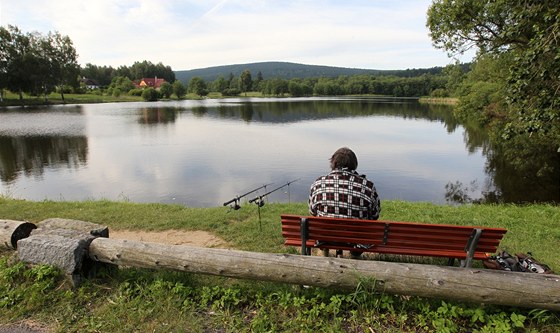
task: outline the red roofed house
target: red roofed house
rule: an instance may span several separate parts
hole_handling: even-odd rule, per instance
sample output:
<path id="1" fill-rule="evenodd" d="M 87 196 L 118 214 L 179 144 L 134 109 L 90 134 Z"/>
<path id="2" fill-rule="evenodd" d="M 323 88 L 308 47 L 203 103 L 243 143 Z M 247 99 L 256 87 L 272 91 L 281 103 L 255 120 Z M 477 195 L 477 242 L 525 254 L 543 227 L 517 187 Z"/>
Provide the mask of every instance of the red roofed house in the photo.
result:
<path id="1" fill-rule="evenodd" d="M 156 77 L 152 78 L 142 78 L 138 84 L 137 83 L 137 87 L 142 88 L 146 88 L 151 87 L 156 89 L 160 87 L 165 81 L 166 83 L 165 79 L 160 79 Z"/>

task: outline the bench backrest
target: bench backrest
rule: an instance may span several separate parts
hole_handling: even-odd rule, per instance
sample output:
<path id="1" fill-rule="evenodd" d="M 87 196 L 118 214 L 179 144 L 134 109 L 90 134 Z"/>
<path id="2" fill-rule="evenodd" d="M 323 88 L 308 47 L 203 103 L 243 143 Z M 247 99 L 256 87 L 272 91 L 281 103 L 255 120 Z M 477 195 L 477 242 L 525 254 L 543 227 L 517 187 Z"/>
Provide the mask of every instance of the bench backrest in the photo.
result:
<path id="1" fill-rule="evenodd" d="M 461 226 L 445 224 L 433 224 L 376 220 L 363 220 L 291 215 L 281 215 L 282 225 L 282 232 L 286 245 L 296 246 L 301 243 L 301 218 L 307 218 L 307 243 L 309 247 L 317 241 L 324 242 L 343 242 L 361 244 L 374 244 L 371 252 L 384 253 L 420 255 L 462 258 L 466 257 L 465 248 L 469 239 L 473 235 L 473 230 L 480 229 L 479 239 L 474 250 L 474 259 L 482 259 L 486 257 L 486 253 L 496 253 L 500 242 L 507 230 L 502 228 L 493 228 L 473 226 Z"/>

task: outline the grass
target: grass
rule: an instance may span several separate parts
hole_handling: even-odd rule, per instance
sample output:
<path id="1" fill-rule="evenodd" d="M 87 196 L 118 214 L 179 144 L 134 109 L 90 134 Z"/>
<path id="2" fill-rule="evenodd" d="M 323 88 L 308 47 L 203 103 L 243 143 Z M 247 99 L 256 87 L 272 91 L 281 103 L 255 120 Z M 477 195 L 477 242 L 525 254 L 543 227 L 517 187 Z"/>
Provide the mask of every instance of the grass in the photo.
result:
<path id="1" fill-rule="evenodd" d="M 132 102 L 143 101 L 142 97 L 123 94 L 118 97 L 107 95 L 85 94 L 64 94 L 65 100 L 63 101 L 59 93 L 52 93 L 48 95 L 48 101 L 45 102 L 44 96 L 32 96 L 24 94 L 23 104 L 27 106 L 46 105 L 69 104 L 81 104 L 100 103 L 123 102 Z M 5 90 L 4 102 L 0 102 L 0 107 L 11 106 L 21 106 L 22 103 L 19 99 L 19 95 L 13 93 Z"/>
<path id="2" fill-rule="evenodd" d="M 560 332 L 559 314 L 547 311 L 511 308 L 372 293 L 366 282 L 352 292 L 318 288 L 303 289 L 289 285 L 204 276 L 193 274 L 128 268 L 90 280 L 77 290 L 68 289 L 56 269 L 44 265 L 29 267 L 11 259 L 11 252 L 4 252 L 0 258 L 0 324 L 30 319 L 52 324 L 53 330 L 61 332 L 202 332 L 206 331 L 235 332 L 506 332 Z M 243 205 L 240 210 L 230 211 L 227 207 L 195 208 L 173 205 L 103 201 L 62 202 L 52 201 L 36 202 L 0 197 L 0 218 L 36 222 L 53 217 L 71 218 L 108 225 L 110 229 L 164 230 L 168 229 L 205 230 L 221 237 L 237 249 L 265 252 L 288 252 L 282 244 L 279 219 L 281 213 L 306 214 L 308 209 L 304 203 L 280 204 L 271 202 L 260 209 L 260 222 L 256 205 Z M 428 203 L 414 203 L 399 201 L 385 201 L 382 214 L 382 219 L 503 227 L 509 229 L 501 245 L 510 252 L 532 252 L 535 257 L 551 266 L 556 272 L 560 271 L 560 259 L 556 251 L 560 238 L 560 206 L 538 204 L 525 206 L 505 205 L 440 206 Z"/>
<path id="3" fill-rule="evenodd" d="M 421 97 L 419 100 L 420 103 L 435 104 L 456 105 L 458 101 L 458 98 L 450 97 Z"/>
<path id="4" fill-rule="evenodd" d="M 104 94 L 103 95 L 91 94 L 65 94 L 65 100 L 63 101 L 59 93 L 52 93 L 48 95 L 48 101 L 45 102 L 44 96 L 32 96 L 24 94 L 23 105 L 28 106 L 48 105 L 69 104 L 80 104 L 103 103 L 126 102 L 139 102 L 144 101 L 142 97 L 138 96 L 133 96 L 126 94 L 122 94 L 118 97 Z M 19 99 L 19 95 L 13 93 L 8 91 L 5 91 L 4 101 L 0 102 L 0 107 L 15 106 L 21 106 L 22 103 Z M 217 99 L 218 98 L 224 98 L 219 92 L 211 92 L 208 96 L 202 97 L 192 93 L 187 94 L 183 99 L 196 100 L 207 98 Z M 243 93 L 238 97 L 263 97 L 262 93 L 258 92 L 248 92 L 247 94 Z"/>

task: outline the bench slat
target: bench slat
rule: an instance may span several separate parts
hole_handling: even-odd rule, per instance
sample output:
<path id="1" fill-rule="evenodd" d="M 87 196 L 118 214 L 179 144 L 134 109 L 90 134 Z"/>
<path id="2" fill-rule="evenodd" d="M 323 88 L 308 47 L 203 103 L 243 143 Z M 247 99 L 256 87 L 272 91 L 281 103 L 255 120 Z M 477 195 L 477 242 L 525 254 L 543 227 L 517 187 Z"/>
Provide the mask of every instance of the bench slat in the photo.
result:
<path id="1" fill-rule="evenodd" d="M 467 255 L 465 248 L 474 229 L 482 229 L 473 257 L 478 260 L 486 258 L 488 253 L 496 253 L 500 242 L 507 230 L 502 228 L 493 228 L 473 226 L 461 226 L 445 224 L 433 224 L 379 220 L 365 220 L 289 215 L 281 215 L 282 234 L 285 239 L 285 246 L 301 246 L 301 217 L 306 218 L 308 223 L 307 246 L 321 248 L 353 250 L 352 244 L 373 244 L 374 246 L 368 249 L 361 249 L 360 251 L 392 254 L 443 257 L 465 259 Z M 317 245 L 317 240 L 323 243 Z"/>

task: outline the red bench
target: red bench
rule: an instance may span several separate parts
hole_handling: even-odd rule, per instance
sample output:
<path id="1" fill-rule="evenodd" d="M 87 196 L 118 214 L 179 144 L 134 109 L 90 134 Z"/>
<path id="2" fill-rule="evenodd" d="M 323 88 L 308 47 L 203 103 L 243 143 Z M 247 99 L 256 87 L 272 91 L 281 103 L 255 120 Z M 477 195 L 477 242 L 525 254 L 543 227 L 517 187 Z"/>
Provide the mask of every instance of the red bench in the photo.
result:
<path id="1" fill-rule="evenodd" d="M 432 224 L 375 220 L 364 220 L 322 217 L 291 215 L 281 215 L 282 231 L 286 246 L 292 246 L 301 247 L 301 254 L 311 255 L 311 248 L 344 250 L 388 254 L 440 257 L 449 258 L 449 264 L 453 265 L 455 259 L 461 260 L 461 267 L 471 267 L 473 260 L 483 260 L 496 253 L 500 242 L 507 230 L 502 228 L 492 228 L 473 226 L 462 226 L 443 224 Z M 365 248 L 355 249 L 356 244 L 368 245 Z"/>

